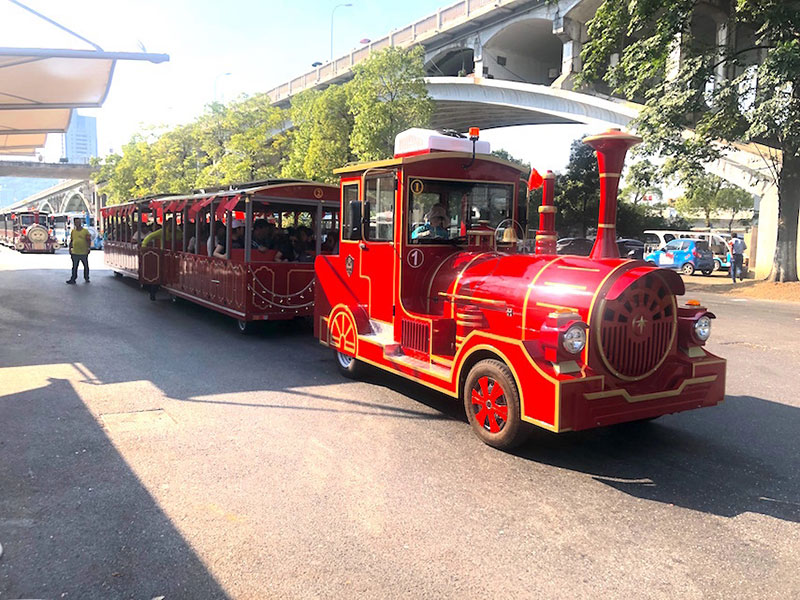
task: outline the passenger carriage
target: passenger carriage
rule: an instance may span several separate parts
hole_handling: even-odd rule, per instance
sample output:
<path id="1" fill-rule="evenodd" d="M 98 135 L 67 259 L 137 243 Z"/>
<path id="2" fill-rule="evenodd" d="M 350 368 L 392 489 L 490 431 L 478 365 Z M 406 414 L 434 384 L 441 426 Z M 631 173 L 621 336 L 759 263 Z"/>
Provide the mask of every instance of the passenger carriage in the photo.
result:
<path id="1" fill-rule="evenodd" d="M 597 238 L 589 258 L 556 254 L 553 173 L 545 175 L 534 254 L 519 253 L 524 217 L 520 212 L 520 168 L 489 155 L 489 147 L 472 132 L 472 139 L 453 139 L 418 129 L 397 136 L 395 158 L 373 163 L 351 165 L 337 171 L 341 177 L 342 228 L 339 254 L 316 258 L 315 336 L 335 350 L 340 371 L 352 377 L 367 363 L 463 400 L 469 421 L 477 435 L 490 445 L 507 449 L 523 441 L 531 424 L 557 433 L 644 419 L 720 403 L 724 397 L 725 361 L 704 349 L 714 315 L 694 300 L 683 301 L 684 287 L 680 275 L 636 260 L 621 259 L 615 242 L 616 196 L 625 153 L 639 138 L 615 130 L 584 140 L 599 152 L 601 204 Z"/>
<path id="2" fill-rule="evenodd" d="M 235 318 L 241 332 L 246 332 L 253 321 L 282 320 L 313 315 L 314 257 L 327 251 L 323 246 L 323 237 L 335 235 L 338 241 L 339 215 L 338 187 L 299 180 L 271 180 L 235 188 L 185 196 L 171 196 L 145 199 L 104 209 L 109 237 L 106 243 L 106 262 L 116 273 L 137 277 L 141 284 L 148 287 L 154 299 L 156 289 L 163 289 L 176 298 L 183 298 Z M 255 246 L 252 226 L 257 219 L 273 224 L 276 230 L 303 225 L 314 231 L 314 246 L 306 248 L 305 261 L 283 260 L 277 249 Z M 225 258 L 209 256 L 208 237 L 215 238 L 220 226 L 224 228 L 226 241 Z M 239 221 L 244 227 L 243 248 L 233 248 L 233 228 Z M 156 232 L 145 232 L 145 223 L 155 223 Z"/>
<path id="3" fill-rule="evenodd" d="M 7 211 L 0 214 L 0 240 L 5 245 L 22 253 L 54 253 L 58 243 L 52 234 L 49 214 L 37 211 Z"/>

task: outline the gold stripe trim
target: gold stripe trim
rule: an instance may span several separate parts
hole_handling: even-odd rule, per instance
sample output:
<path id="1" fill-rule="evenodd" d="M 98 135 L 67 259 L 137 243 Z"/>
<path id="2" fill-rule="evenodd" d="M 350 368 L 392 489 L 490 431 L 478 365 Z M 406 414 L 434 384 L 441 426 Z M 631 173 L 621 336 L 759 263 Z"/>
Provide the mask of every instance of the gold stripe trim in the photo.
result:
<path id="1" fill-rule="evenodd" d="M 505 301 L 489 299 L 461 295 L 452 293 L 444 292 L 439 292 L 438 295 L 441 296 L 451 298 L 458 300 L 473 301 L 473 302 L 490 304 L 495 305 L 504 305 L 507 303 Z"/>
<path id="2" fill-rule="evenodd" d="M 621 173 L 602 173 L 598 176 L 601 178 L 617 178 L 621 177 Z"/>
<path id="3" fill-rule="evenodd" d="M 598 226 L 598 228 L 613 229 L 617 226 L 614 224 L 599 223 Z"/>
<path id="4" fill-rule="evenodd" d="M 555 213 L 556 211 L 557 210 L 555 206 L 549 205 L 539 206 L 538 211 L 540 213 Z"/>
<path id="5" fill-rule="evenodd" d="M 595 268 L 581 267 L 577 267 L 561 265 L 557 265 L 556 268 L 560 269 L 580 271 L 589 272 L 600 272 L 600 269 Z"/>
<path id="6" fill-rule="evenodd" d="M 545 286 L 558 287 L 564 287 L 572 289 L 583 290 L 587 290 L 586 286 L 576 284 L 572 284 L 556 282 L 547 281 L 543 283 Z"/>
<path id="7" fill-rule="evenodd" d="M 536 302 L 536 306 L 544 308 L 559 310 L 565 310 L 573 311 L 579 313 L 578 309 L 573 307 L 565 306 L 554 304 L 540 302 Z"/>
<path id="8" fill-rule="evenodd" d="M 631 396 L 626 390 L 621 389 L 597 392 L 584 394 L 587 400 L 594 400 L 607 398 L 619 395 L 623 397 L 628 403 L 636 403 L 649 400 L 672 397 L 680 395 L 687 386 L 713 382 L 717 379 L 717 375 L 709 375 L 711 376 L 700 377 L 684 380 L 680 386 L 676 389 L 665 392 L 657 392 L 635 396 Z"/>

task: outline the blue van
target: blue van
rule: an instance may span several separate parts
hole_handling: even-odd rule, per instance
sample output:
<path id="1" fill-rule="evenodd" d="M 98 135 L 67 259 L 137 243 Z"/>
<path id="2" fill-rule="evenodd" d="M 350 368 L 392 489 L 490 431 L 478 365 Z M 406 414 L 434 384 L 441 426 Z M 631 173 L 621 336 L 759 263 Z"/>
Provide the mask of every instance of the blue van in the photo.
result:
<path id="1" fill-rule="evenodd" d="M 714 257 L 706 241 L 691 239 L 675 239 L 666 244 L 662 249 L 645 255 L 644 260 L 660 267 L 675 269 L 686 275 L 692 275 L 698 270 L 708 277 L 714 270 Z"/>

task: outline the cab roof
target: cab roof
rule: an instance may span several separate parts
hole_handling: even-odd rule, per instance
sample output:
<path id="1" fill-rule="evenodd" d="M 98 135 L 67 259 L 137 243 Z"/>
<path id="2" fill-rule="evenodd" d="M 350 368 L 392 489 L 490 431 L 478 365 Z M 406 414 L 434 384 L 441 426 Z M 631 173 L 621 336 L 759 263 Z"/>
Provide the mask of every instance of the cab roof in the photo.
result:
<path id="1" fill-rule="evenodd" d="M 472 153 L 445 151 L 434 151 L 408 156 L 404 156 L 369 162 L 351 163 L 332 172 L 341 175 L 365 171 L 370 169 L 389 168 L 408 165 L 425 161 L 458 158 L 468 161 L 472 159 Z M 475 161 L 491 162 L 514 169 L 521 174 L 526 172 L 525 168 L 515 163 L 487 154 L 475 154 Z"/>

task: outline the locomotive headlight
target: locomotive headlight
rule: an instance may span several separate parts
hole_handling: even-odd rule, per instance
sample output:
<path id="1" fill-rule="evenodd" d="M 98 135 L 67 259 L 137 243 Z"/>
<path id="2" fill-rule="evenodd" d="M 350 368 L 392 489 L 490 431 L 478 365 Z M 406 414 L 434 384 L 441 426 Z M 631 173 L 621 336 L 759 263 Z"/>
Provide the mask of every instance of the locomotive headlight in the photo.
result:
<path id="1" fill-rule="evenodd" d="M 711 318 L 708 316 L 703 316 L 697 320 L 694 325 L 694 331 L 695 335 L 700 341 L 704 342 L 708 340 L 710 336 L 711 332 Z"/>
<path id="2" fill-rule="evenodd" d="M 585 325 L 581 323 L 570 326 L 564 333 L 562 337 L 562 346 L 569 354 L 578 354 L 583 350 L 586 344 L 586 334 Z"/>

